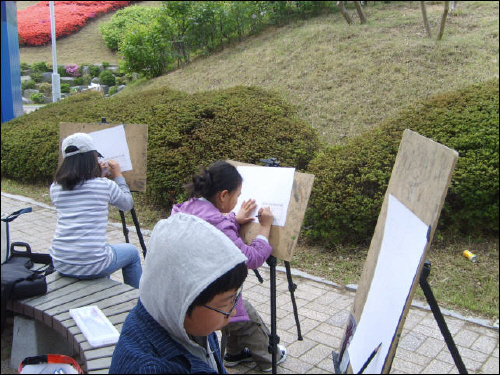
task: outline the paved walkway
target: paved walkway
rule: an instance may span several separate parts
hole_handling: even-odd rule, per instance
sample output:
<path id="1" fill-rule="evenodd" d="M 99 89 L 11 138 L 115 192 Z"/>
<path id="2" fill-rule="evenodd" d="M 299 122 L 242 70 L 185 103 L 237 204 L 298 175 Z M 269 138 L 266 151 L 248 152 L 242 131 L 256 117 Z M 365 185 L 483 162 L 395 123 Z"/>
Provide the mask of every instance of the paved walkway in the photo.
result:
<path id="1" fill-rule="evenodd" d="M 285 273 L 277 271 L 277 328 L 281 342 L 287 346 L 289 355 L 286 361 L 278 367 L 278 373 L 334 373 L 331 356 L 332 350 L 338 351 L 353 301 L 356 292 L 338 286 L 330 282 L 292 270 L 293 279 L 297 286 L 295 293 L 303 337 L 303 341 L 297 341 L 297 332 Z M 393 363 L 391 373 L 458 373 L 451 356 L 431 312 L 424 308 L 412 307 L 409 312 Z M 490 322 L 478 319 L 474 320 L 461 318 L 456 314 L 445 316 L 447 324 L 469 373 L 499 373 L 499 345 L 498 320 L 493 328 Z M 54 232 L 57 216 L 55 210 L 50 206 L 35 202 L 27 198 L 2 193 L 1 202 L 1 213 L 10 213 L 21 208 L 32 207 L 34 212 L 22 215 L 10 224 L 11 241 L 27 241 L 35 252 L 47 252 Z M 268 325 L 270 321 L 269 302 L 269 271 L 267 267 L 261 267 L 260 272 L 265 281 L 260 285 L 256 277 L 250 272 L 245 285 L 244 295 L 255 307 Z M 108 228 L 108 241 L 112 243 L 125 242 L 120 224 L 110 224 Z M 260 371 L 251 363 L 228 369 L 229 373 L 255 373 Z M 140 248 L 135 231 L 131 228 L 130 241 Z M 149 232 L 143 229 L 146 245 L 149 240 Z M 112 278 L 121 280 L 121 272 L 113 274 Z"/>

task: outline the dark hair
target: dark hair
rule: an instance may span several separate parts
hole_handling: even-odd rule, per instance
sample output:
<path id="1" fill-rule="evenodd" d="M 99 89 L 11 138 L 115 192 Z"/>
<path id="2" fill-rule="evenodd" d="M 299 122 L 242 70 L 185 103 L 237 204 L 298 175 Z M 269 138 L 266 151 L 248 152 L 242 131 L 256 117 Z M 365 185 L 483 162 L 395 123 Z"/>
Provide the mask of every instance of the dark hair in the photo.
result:
<path id="1" fill-rule="evenodd" d="M 97 159 L 97 151 L 88 151 L 90 152 L 80 153 L 65 158 L 55 173 L 54 179 L 58 184 L 62 185 L 63 190 L 72 190 L 78 183 L 82 184 L 86 181 L 101 176 L 102 171 Z M 68 152 L 72 152 L 78 149 L 74 146 L 68 146 L 65 151 Z"/>
<path id="2" fill-rule="evenodd" d="M 201 173 L 193 176 L 191 184 L 185 185 L 190 192 L 190 198 L 195 197 L 203 197 L 206 199 L 211 201 L 216 193 L 227 189 L 230 193 L 239 187 L 242 183 L 242 177 L 234 166 L 224 161 L 219 161 L 214 163 L 206 169 L 203 169 Z"/>
<path id="3" fill-rule="evenodd" d="M 240 263 L 213 282 L 200 293 L 196 299 L 192 302 L 187 311 L 187 315 L 190 316 L 193 310 L 196 306 L 203 306 L 209 302 L 218 295 L 231 290 L 235 290 L 241 287 L 247 276 L 248 270 L 245 262 Z"/>

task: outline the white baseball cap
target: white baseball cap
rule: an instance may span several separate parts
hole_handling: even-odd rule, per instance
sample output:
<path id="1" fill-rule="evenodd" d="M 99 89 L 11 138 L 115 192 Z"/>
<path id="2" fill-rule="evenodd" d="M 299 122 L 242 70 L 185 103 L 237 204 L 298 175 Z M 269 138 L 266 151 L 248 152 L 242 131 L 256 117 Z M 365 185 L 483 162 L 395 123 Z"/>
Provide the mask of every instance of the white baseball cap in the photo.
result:
<path id="1" fill-rule="evenodd" d="M 62 153 L 64 158 L 81 153 L 85 153 L 91 151 L 97 151 L 95 147 L 93 140 L 88 134 L 82 133 L 75 133 L 63 139 L 62 146 Z M 66 151 L 69 146 L 73 146 L 78 149 L 70 152 Z M 103 156 L 98 152 L 97 152 L 99 157 Z"/>

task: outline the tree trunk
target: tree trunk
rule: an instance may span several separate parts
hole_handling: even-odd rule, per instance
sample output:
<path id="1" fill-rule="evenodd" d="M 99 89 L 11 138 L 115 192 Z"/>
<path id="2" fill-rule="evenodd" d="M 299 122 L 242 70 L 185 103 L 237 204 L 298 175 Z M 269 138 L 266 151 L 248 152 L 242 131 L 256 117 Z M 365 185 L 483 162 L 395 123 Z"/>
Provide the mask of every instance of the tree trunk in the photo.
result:
<path id="1" fill-rule="evenodd" d="M 430 39 L 432 36 L 431 31 L 428 20 L 427 15 L 425 3 L 424 1 L 420 1 L 421 8 L 424 24 L 427 34 L 427 35 Z"/>
<path id="2" fill-rule="evenodd" d="M 449 9 L 449 1 L 445 1 L 443 15 L 442 15 L 440 27 L 438 36 L 437 37 L 437 41 L 441 40 L 442 37 L 444 32 L 445 26 L 446 21 Z"/>
<path id="3" fill-rule="evenodd" d="M 346 10 L 344 6 L 344 2 L 342 1 L 337 1 L 337 6 L 338 6 L 340 11 L 346 20 L 349 25 L 353 24 L 352 23 L 352 20 L 350 16 Z"/>
<path id="4" fill-rule="evenodd" d="M 361 24 L 365 24 L 367 23 L 367 19 L 365 14 L 362 8 L 361 3 L 360 1 L 354 1 L 356 9 L 361 21 Z"/>

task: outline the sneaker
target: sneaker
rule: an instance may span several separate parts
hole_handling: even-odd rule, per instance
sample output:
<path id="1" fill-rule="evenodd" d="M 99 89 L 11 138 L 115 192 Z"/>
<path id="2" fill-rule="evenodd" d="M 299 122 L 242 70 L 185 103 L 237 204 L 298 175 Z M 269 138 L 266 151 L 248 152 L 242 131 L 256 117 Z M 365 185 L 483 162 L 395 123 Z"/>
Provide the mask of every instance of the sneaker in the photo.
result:
<path id="1" fill-rule="evenodd" d="M 281 354 L 281 356 L 277 362 L 276 365 L 278 365 L 286 360 L 287 354 L 287 350 L 285 347 L 285 346 L 278 344 L 277 346 L 279 351 Z M 271 367 L 261 370 L 264 372 L 271 372 L 272 370 L 272 365 Z"/>
<path id="2" fill-rule="evenodd" d="M 226 353 L 224 356 L 224 365 L 227 367 L 233 367 L 239 364 L 244 362 L 248 362 L 252 361 L 252 355 L 251 351 L 247 348 L 245 348 L 242 352 L 236 355 L 231 355 Z"/>

